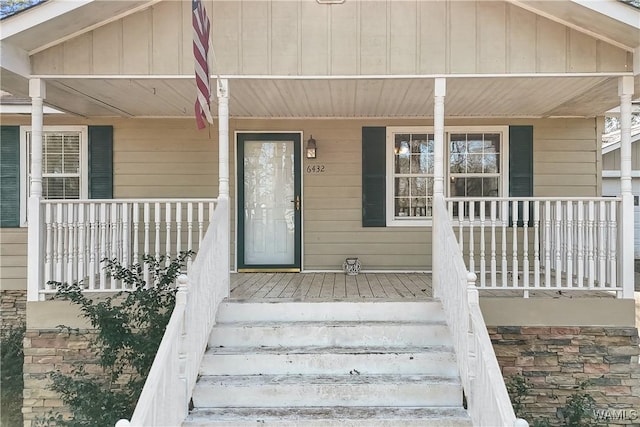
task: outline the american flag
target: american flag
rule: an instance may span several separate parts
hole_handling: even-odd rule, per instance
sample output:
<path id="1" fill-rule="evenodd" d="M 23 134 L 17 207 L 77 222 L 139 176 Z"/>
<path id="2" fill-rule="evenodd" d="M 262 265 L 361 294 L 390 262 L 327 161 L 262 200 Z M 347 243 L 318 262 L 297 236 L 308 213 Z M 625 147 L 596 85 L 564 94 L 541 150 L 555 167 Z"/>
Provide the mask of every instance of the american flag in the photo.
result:
<path id="1" fill-rule="evenodd" d="M 205 10 L 200 0 L 192 0 L 192 10 L 193 14 L 192 19 L 194 31 L 193 40 L 193 47 L 195 62 L 195 74 L 197 90 L 197 96 L 195 104 L 195 115 L 198 129 L 202 129 L 206 127 L 204 119 L 213 124 L 213 122 L 210 110 L 210 103 L 211 91 L 210 87 L 208 59 L 210 28 L 210 23 Z"/>

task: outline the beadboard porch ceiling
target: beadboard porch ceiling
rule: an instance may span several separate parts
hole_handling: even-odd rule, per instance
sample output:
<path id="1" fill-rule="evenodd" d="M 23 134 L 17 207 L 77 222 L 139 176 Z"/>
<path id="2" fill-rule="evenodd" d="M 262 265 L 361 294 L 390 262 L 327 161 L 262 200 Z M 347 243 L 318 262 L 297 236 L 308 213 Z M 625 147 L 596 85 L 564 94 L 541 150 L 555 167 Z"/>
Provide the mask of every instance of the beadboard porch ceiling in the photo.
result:
<path id="1" fill-rule="evenodd" d="M 335 118 L 390 117 L 419 118 L 433 116 L 434 78 L 410 76 L 298 77 L 228 76 L 230 97 L 229 106 L 231 118 Z M 445 101 L 445 113 L 447 117 L 593 117 L 619 105 L 617 76 L 592 75 L 548 76 L 456 76 L 447 78 L 447 95 Z M 46 104 L 64 111 L 81 116 L 166 117 L 192 117 L 196 90 L 192 76 L 172 76 L 156 77 L 134 76 L 114 78 L 105 76 L 79 77 L 57 76 L 42 77 L 47 83 Z M 212 80 L 213 97 L 212 104 L 213 116 L 217 115 L 215 92 L 215 80 Z"/>

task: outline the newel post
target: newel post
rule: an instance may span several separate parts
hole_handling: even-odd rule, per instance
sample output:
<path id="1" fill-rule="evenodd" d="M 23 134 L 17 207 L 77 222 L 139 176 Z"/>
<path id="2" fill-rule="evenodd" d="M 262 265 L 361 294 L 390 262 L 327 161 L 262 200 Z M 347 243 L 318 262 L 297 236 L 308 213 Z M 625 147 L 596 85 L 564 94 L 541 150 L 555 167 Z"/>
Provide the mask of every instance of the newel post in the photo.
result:
<path id="1" fill-rule="evenodd" d="M 434 186 L 433 190 L 434 198 L 432 203 L 444 203 L 444 104 L 446 93 L 446 78 L 436 78 L 434 82 Z M 441 285 L 439 271 L 441 267 L 440 255 L 442 250 L 439 246 L 441 243 L 439 237 L 442 218 L 438 218 L 438 209 L 432 209 L 433 214 L 432 229 L 433 242 L 432 255 L 432 276 L 434 297 L 439 298 Z"/>
<path id="2" fill-rule="evenodd" d="M 223 289 L 226 294 L 221 297 L 228 297 L 230 292 L 230 226 L 229 189 L 229 90 L 227 79 L 219 79 L 217 86 L 218 107 L 219 153 L 219 192 L 217 209 L 222 209 L 225 214 L 223 224 L 220 224 L 220 231 L 218 244 L 226 250 L 222 253 L 218 255 L 221 262 L 219 268 L 224 284 Z"/>
<path id="3" fill-rule="evenodd" d="M 619 78 L 620 113 L 621 134 L 620 151 L 621 159 L 620 170 L 621 174 L 622 222 L 620 237 L 621 241 L 619 247 L 620 279 L 623 286 L 622 299 L 634 298 L 634 206 L 631 177 L 632 161 L 631 134 L 631 100 L 634 90 L 634 80 L 632 76 L 624 76 Z"/>
<path id="4" fill-rule="evenodd" d="M 32 107 L 31 118 L 31 163 L 30 167 L 31 171 L 27 209 L 28 213 L 27 218 L 28 225 L 27 240 L 28 262 L 27 275 L 27 301 L 37 301 L 40 295 L 39 291 L 44 286 L 43 255 L 43 237 L 44 229 L 41 203 L 42 197 L 42 175 L 43 141 L 43 101 L 45 97 L 45 83 L 40 79 L 30 79 L 29 84 L 29 92 Z"/>

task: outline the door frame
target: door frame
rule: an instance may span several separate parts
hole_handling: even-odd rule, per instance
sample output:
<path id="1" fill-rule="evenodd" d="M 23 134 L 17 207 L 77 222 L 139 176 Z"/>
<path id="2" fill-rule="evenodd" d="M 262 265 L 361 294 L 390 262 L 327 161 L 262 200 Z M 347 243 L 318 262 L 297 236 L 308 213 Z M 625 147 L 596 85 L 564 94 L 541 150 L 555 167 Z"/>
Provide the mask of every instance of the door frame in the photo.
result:
<path id="1" fill-rule="evenodd" d="M 256 130 L 235 130 L 233 147 L 234 153 L 235 185 L 234 191 L 235 201 L 234 205 L 235 211 L 235 219 L 234 241 L 235 253 L 234 272 L 240 272 L 266 271 L 275 272 L 300 272 L 304 271 L 304 178 L 303 167 L 304 163 L 303 148 L 304 135 L 302 131 Z M 299 236 L 298 240 L 299 244 L 299 268 L 278 267 L 268 268 L 248 268 L 240 267 L 240 248 L 239 243 L 240 239 L 239 226 L 240 221 L 238 216 L 245 210 L 240 208 L 239 203 L 240 199 L 239 194 L 239 182 L 241 177 L 239 175 L 239 134 L 264 134 L 295 135 L 299 140 L 299 151 L 300 155 L 298 167 L 299 173 L 300 189 L 301 207 L 299 213 L 300 217 Z"/>

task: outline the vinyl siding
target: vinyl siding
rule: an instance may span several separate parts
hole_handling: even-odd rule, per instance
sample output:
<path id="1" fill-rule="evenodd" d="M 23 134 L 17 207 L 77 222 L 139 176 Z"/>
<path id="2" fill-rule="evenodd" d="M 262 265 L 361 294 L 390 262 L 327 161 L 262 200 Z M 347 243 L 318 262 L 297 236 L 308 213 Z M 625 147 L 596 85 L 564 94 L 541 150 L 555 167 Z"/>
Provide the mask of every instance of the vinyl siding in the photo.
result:
<path id="1" fill-rule="evenodd" d="M 26 290 L 27 262 L 27 228 L 0 228 L 0 287 L 4 290 Z"/>
<path id="2" fill-rule="evenodd" d="M 327 75 L 510 73 L 533 72 L 583 72 L 626 71 L 631 68 L 630 56 L 623 50 L 505 2 L 497 1 L 445 1 L 399 0 L 348 2 L 329 6 L 310 1 L 220 1 L 204 0 L 212 25 L 212 40 L 216 50 L 217 70 L 220 74 Z M 133 74 L 188 75 L 193 74 L 191 11 L 191 2 L 163 1 L 143 10 L 40 52 L 31 58 L 35 74 Z"/>
<path id="3" fill-rule="evenodd" d="M 306 270 L 339 270 L 345 257 L 358 256 L 365 270 L 429 270 L 431 261 L 431 236 L 429 227 L 407 227 L 363 228 L 361 209 L 361 135 L 363 126 L 432 126 L 430 120 L 245 120 L 231 119 L 230 124 L 230 175 L 232 218 L 235 218 L 235 154 L 234 131 L 303 131 L 303 145 L 311 133 L 318 142 L 318 158 L 314 160 L 303 159 L 303 265 Z M 217 197 L 218 158 L 217 129 L 197 132 L 193 119 L 119 119 L 86 122 L 80 119 L 47 117 L 44 124 L 83 124 L 114 125 L 114 198 Z M 476 125 L 532 125 L 534 129 L 534 196 L 596 196 L 599 190 L 598 154 L 595 119 L 518 119 L 464 120 L 446 120 L 449 126 Z M 2 249 L 0 264 L 0 278 L 10 284 L 24 281 L 26 260 L 26 229 L 11 230 L 5 229 L 1 231 Z M 306 173 L 306 165 L 324 164 L 325 173 Z M 235 260 L 234 243 L 235 220 L 232 220 L 232 266 Z M 5 124 L 26 124 L 23 118 L 14 120 L 5 120 Z"/>

